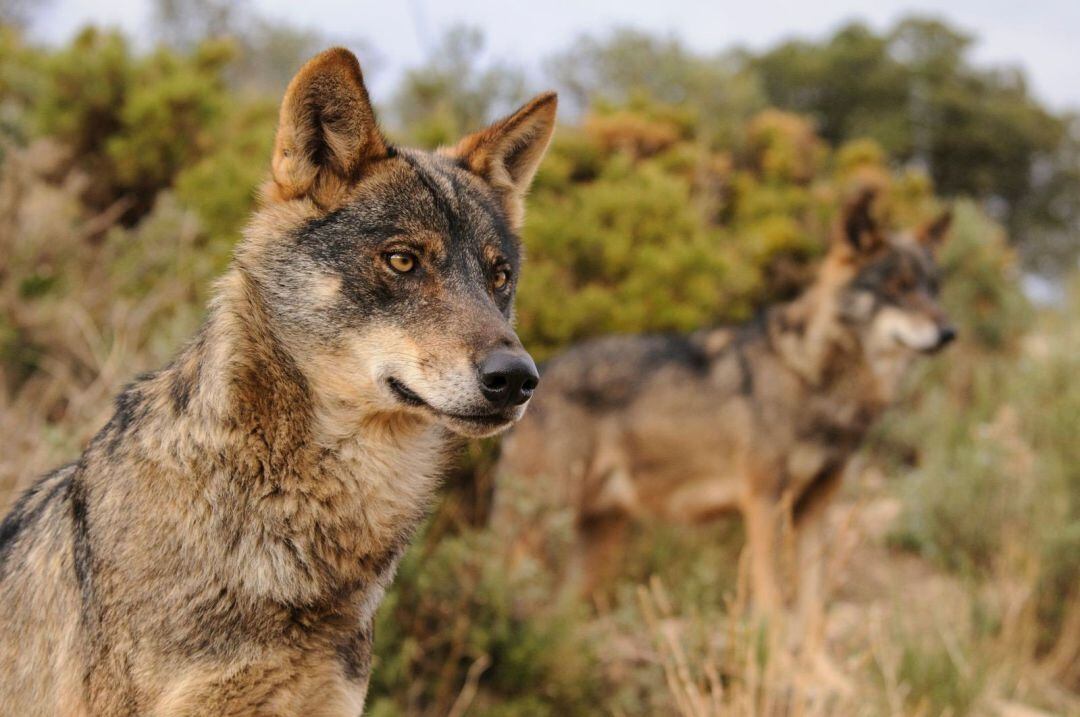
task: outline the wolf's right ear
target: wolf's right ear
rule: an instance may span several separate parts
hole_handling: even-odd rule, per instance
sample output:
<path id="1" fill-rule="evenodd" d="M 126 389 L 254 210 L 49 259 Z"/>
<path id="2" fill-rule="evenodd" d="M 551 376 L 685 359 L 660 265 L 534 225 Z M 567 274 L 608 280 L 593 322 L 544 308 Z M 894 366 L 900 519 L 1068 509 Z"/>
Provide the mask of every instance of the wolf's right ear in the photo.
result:
<path id="1" fill-rule="evenodd" d="M 837 231 L 839 240 L 845 248 L 861 253 L 872 251 L 885 242 L 884 235 L 872 212 L 873 206 L 878 193 L 875 187 L 865 187 L 860 189 L 853 199 L 847 203 L 843 210 Z"/>
<path id="2" fill-rule="evenodd" d="M 511 115 L 478 132 L 465 137 L 454 147 L 445 151 L 482 178 L 493 188 L 501 200 L 512 227 L 516 230 L 520 230 L 524 216 L 524 198 L 554 132 L 558 97 L 553 91 L 537 96 Z"/>
<path id="3" fill-rule="evenodd" d="M 306 63 L 289 84 L 282 103 L 272 162 L 273 198 L 283 201 L 307 196 L 323 209 L 333 208 L 359 178 L 366 164 L 389 154 L 389 147 L 378 128 L 357 58 L 345 48 L 332 48 L 321 53 Z"/>
<path id="4" fill-rule="evenodd" d="M 952 224 L 953 217 L 953 213 L 951 208 L 945 210 L 932 220 L 921 226 L 916 232 L 916 237 L 918 241 L 932 251 L 937 250 L 944 241 Z"/>

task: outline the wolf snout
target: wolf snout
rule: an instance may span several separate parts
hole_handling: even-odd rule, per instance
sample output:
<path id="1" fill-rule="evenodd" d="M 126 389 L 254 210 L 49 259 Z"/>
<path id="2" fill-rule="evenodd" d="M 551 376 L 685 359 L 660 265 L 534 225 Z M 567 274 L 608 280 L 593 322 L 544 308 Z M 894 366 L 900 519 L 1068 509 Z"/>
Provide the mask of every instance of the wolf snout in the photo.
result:
<path id="1" fill-rule="evenodd" d="M 950 324 L 941 324 L 936 327 L 936 331 L 931 339 L 928 340 L 919 350 L 925 354 L 935 354 L 941 351 L 957 338 L 957 330 Z"/>
<path id="2" fill-rule="evenodd" d="M 945 326 L 940 329 L 939 338 L 939 342 L 941 346 L 945 346 L 955 340 L 957 333 L 956 329 L 952 326 Z"/>
<path id="3" fill-rule="evenodd" d="M 522 351 L 499 350 L 493 352 L 481 361 L 479 368 L 481 391 L 485 398 L 497 408 L 502 409 L 523 404 L 528 401 L 539 382 L 538 370 L 530 355 Z"/>
<path id="4" fill-rule="evenodd" d="M 945 325 L 939 328 L 937 344 L 933 348 L 934 352 L 942 349 L 956 339 L 957 335 L 957 331 L 952 325 Z"/>

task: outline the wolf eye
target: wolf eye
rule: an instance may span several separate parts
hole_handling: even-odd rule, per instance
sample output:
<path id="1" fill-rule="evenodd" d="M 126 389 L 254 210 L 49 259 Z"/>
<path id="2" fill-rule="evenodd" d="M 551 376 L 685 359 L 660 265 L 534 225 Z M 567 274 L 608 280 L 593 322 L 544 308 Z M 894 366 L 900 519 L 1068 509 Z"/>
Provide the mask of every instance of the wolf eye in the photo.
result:
<path id="1" fill-rule="evenodd" d="M 390 268 L 396 272 L 402 274 L 410 273 L 415 268 L 417 261 L 415 255 L 403 252 L 396 252 L 386 255 L 386 261 Z"/>
<path id="2" fill-rule="evenodd" d="M 510 278 L 510 270 L 505 268 L 496 271 L 493 280 L 493 285 L 496 290 L 500 290 L 506 287 Z"/>
<path id="3" fill-rule="evenodd" d="M 902 277 L 897 277 L 892 280 L 892 290 L 898 293 L 908 293 L 916 288 L 916 283 L 910 276 L 904 276 Z"/>

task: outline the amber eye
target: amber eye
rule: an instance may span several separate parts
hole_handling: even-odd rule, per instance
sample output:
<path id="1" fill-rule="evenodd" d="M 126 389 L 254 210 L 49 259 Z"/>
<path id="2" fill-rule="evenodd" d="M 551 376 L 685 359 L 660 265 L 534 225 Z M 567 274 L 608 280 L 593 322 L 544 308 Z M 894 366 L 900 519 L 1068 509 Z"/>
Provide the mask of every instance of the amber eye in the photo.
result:
<path id="1" fill-rule="evenodd" d="M 915 281 L 909 276 L 895 277 L 891 283 L 892 290 L 896 293 L 907 293 L 911 291 L 915 288 Z"/>
<path id="2" fill-rule="evenodd" d="M 401 252 L 387 254 L 386 258 L 387 264 L 396 272 L 402 274 L 409 273 L 415 269 L 417 262 L 417 258 L 412 254 Z"/>
<path id="3" fill-rule="evenodd" d="M 493 285 L 496 290 L 500 290 L 506 287 L 510 278 L 510 270 L 503 268 L 505 269 L 500 269 L 495 272 L 493 280 Z"/>

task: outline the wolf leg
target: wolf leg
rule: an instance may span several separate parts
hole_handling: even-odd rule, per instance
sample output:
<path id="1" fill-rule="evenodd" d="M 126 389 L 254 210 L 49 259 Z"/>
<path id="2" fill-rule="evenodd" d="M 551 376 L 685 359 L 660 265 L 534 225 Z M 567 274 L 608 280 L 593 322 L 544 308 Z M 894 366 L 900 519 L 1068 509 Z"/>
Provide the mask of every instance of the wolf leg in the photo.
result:
<path id="1" fill-rule="evenodd" d="M 771 621 L 781 618 L 783 602 L 778 582 L 777 565 L 777 538 L 779 511 L 779 502 L 767 495 L 751 494 L 744 500 L 742 510 L 746 528 L 747 544 L 750 560 L 750 574 L 752 590 L 752 598 L 756 611 Z"/>
<path id="2" fill-rule="evenodd" d="M 837 472 L 815 485 L 797 508 L 795 516 L 795 529 L 798 589 L 793 623 L 789 635 L 790 644 L 817 681 L 842 694 L 850 694 L 852 687 L 850 681 L 829 657 L 826 642 L 828 595 L 827 584 L 827 565 L 831 555 L 828 549 L 829 538 L 826 521 L 828 507 L 841 483 L 841 473 Z"/>
<path id="3" fill-rule="evenodd" d="M 582 593 L 586 598 L 607 588 L 618 574 L 626 542 L 629 524 L 628 518 L 621 514 L 605 514 L 584 518 L 579 528 L 580 552 L 582 559 L 581 581 Z"/>
<path id="4" fill-rule="evenodd" d="M 803 650 L 816 650 L 821 648 L 824 642 L 826 613 L 825 566 L 828 558 L 825 543 L 824 515 L 816 515 L 801 522 L 796 528 L 797 552 L 797 583 L 798 587 L 792 635 Z"/>
<path id="5" fill-rule="evenodd" d="M 819 649 L 824 645 L 827 598 L 826 584 L 826 568 L 829 557 L 826 520 L 827 510 L 841 483 L 842 471 L 837 472 L 819 480 L 799 502 L 794 515 L 798 588 L 795 610 L 795 632 L 805 647 L 810 650 Z"/>

